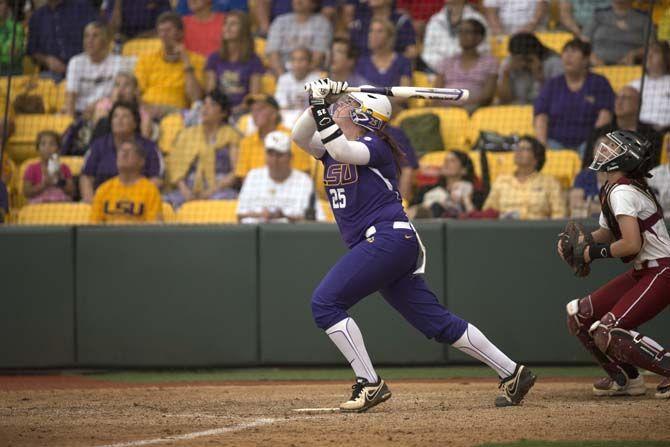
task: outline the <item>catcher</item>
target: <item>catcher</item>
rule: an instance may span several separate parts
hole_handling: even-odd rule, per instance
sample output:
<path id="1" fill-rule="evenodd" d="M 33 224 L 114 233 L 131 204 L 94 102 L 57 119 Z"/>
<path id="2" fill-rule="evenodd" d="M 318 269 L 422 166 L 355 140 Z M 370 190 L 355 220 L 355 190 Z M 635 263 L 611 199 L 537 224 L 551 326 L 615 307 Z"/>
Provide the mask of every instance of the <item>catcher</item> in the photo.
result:
<path id="1" fill-rule="evenodd" d="M 642 368 L 664 376 L 655 393 L 656 398 L 670 398 L 670 353 L 652 339 L 637 332 L 637 328 L 661 312 L 670 302 L 670 238 L 663 220 L 663 210 L 646 183 L 652 150 L 650 143 L 635 132 L 619 130 L 607 134 L 596 149 L 590 169 L 607 172 L 607 181 L 600 191 L 601 212 L 598 229 L 589 234 L 578 224 L 570 222 L 558 240 L 558 255 L 570 265 L 576 276 L 587 276 L 590 271 L 590 263 L 601 258 L 621 258 L 624 263 L 632 263 L 632 269 L 616 277 L 586 297 L 571 301 L 567 306 L 567 327 L 597 360 L 609 376 L 594 382 L 592 394 L 599 396 L 644 395 L 647 387 L 637 368 Z"/>

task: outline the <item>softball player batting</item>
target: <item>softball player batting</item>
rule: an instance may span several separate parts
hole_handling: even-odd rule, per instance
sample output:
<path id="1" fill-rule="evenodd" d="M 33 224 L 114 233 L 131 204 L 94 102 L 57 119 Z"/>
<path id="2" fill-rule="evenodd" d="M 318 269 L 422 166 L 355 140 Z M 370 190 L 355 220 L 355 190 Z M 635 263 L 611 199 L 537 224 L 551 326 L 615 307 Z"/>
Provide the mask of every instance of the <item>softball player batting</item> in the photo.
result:
<path id="1" fill-rule="evenodd" d="M 349 85 L 322 78 L 304 86 L 310 93 L 310 106 L 295 123 L 292 137 L 297 144 L 324 164 L 324 182 L 340 232 L 350 251 L 334 265 L 314 291 L 311 302 L 313 315 L 317 326 L 325 331 L 353 368 L 356 377 L 351 398 L 339 406 L 342 412 L 362 412 L 390 398 L 391 393 L 385 382 L 377 374 L 366 350 L 361 332 L 355 321 L 347 315 L 347 310 L 365 297 L 377 291 L 411 324 L 429 338 L 451 345 L 488 365 L 499 374 L 503 394 L 495 399 L 495 406 L 518 405 L 537 379 L 529 369 L 512 361 L 485 337 L 475 326 L 452 314 L 440 304 L 422 276 L 425 266 L 425 248 L 403 209 L 398 187 L 399 160 L 403 155 L 396 145 L 382 130 L 391 117 L 391 104 L 386 96 L 367 93 L 350 93 L 336 99 Z M 331 112 L 328 102 L 336 100 Z"/>
<path id="2" fill-rule="evenodd" d="M 572 301 L 567 306 L 567 318 L 568 328 L 597 360 L 609 376 L 594 383 L 593 394 L 597 396 L 642 395 L 646 390 L 643 377 L 637 371 L 638 366 L 666 377 L 657 387 L 656 398 L 670 398 L 670 353 L 652 339 L 639 333 L 635 329 L 661 312 L 670 302 L 670 240 L 663 218 L 663 211 L 646 181 L 651 153 L 651 144 L 635 132 L 619 130 L 607 134 L 598 144 L 590 169 L 607 172 L 607 181 L 600 191 L 602 210 L 599 221 L 601 227 L 589 234 L 579 231 L 563 235 L 558 244 L 558 254 L 573 267 L 580 277 L 590 272 L 589 263 L 597 259 L 615 257 L 632 263 L 633 269 L 618 276 L 586 297 Z"/>

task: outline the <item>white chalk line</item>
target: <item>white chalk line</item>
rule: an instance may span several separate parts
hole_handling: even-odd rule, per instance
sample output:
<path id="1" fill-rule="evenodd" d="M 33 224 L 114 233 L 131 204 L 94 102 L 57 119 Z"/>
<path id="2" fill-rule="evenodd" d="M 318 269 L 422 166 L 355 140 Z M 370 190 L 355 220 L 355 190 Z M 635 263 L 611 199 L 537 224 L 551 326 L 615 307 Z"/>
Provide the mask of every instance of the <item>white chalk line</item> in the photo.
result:
<path id="1" fill-rule="evenodd" d="M 272 424 L 282 420 L 273 418 L 260 418 L 248 422 L 244 422 L 236 425 L 189 433 L 152 439 L 132 441 L 120 443 L 102 445 L 97 447 L 132 447 L 158 444 L 183 440 L 190 440 L 202 437 L 212 436 L 234 432 Z"/>

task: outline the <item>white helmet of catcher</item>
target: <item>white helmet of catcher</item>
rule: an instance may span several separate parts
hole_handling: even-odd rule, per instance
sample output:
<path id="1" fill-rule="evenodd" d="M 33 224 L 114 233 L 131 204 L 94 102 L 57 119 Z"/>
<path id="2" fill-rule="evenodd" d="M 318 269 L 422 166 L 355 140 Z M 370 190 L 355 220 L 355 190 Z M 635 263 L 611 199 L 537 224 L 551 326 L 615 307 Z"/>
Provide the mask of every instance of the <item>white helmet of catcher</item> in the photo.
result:
<path id="1" fill-rule="evenodd" d="M 390 120 L 392 112 L 392 106 L 387 96 L 369 93 L 356 92 L 354 93 L 349 93 L 337 102 L 336 106 L 345 105 L 350 106 L 349 115 L 354 123 L 367 129 L 373 131 L 382 129 Z M 360 86 L 363 87 L 373 87 L 371 86 Z"/>

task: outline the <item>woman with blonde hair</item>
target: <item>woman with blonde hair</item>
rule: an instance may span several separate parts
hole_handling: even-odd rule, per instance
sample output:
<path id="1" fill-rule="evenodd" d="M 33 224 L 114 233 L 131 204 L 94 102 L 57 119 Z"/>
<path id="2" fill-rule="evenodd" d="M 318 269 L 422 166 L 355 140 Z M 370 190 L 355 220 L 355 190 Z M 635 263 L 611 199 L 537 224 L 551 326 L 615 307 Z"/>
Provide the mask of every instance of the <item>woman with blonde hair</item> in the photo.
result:
<path id="1" fill-rule="evenodd" d="M 256 54 L 249 15 L 238 11 L 232 11 L 226 15 L 223 30 L 220 51 L 210 54 L 205 67 L 205 88 L 208 93 L 217 89 L 229 98 L 233 111 L 241 105 L 246 95 L 260 93 L 261 87 L 261 76 L 265 71 L 262 61 Z"/>

